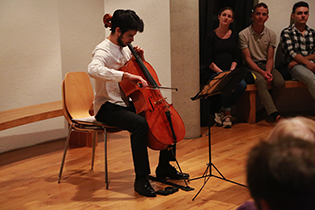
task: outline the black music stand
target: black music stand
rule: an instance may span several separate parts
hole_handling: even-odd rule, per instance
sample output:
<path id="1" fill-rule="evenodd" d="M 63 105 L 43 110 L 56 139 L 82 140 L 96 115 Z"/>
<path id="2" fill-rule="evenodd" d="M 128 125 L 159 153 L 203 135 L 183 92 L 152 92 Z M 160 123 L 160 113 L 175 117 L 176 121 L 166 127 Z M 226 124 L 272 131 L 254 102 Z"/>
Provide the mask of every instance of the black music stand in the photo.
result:
<path id="1" fill-rule="evenodd" d="M 232 71 L 226 71 L 218 74 L 205 85 L 201 89 L 195 96 L 190 99 L 193 100 L 204 98 L 206 99 L 211 96 L 218 94 L 222 94 L 226 95 L 230 94 L 241 81 L 244 78 L 245 74 L 244 70 L 242 68 Z M 206 164 L 207 166 L 202 176 L 190 179 L 188 180 L 191 181 L 196 180 L 201 178 L 205 178 L 202 186 L 192 200 L 194 201 L 206 184 L 211 177 L 215 177 L 244 187 L 248 187 L 247 186 L 237 182 L 226 179 L 223 175 L 218 169 L 212 162 L 211 157 L 211 132 L 210 130 L 211 126 L 209 121 L 208 126 L 208 138 L 209 158 L 209 162 Z M 214 175 L 212 172 L 212 166 L 218 172 L 220 176 Z"/>

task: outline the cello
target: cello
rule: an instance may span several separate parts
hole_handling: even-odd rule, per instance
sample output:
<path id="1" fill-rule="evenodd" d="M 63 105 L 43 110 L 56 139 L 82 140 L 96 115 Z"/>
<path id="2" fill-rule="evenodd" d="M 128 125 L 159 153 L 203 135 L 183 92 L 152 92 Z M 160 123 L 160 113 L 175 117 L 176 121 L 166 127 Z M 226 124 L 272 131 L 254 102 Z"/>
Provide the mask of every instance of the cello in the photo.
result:
<path id="1" fill-rule="evenodd" d="M 173 145 L 182 140 L 185 136 L 185 126 L 180 116 L 174 108 L 173 105 L 168 103 L 163 96 L 160 90 L 160 85 L 157 74 L 151 65 L 147 62 L 142 60 L 130 43 L 128 46 L 134 57 L 127 62 L 125 66 L 121 68 L 122 71 L 141 76 L 143 78 L 148 82 L 149 86 L 146 88 L 142 88 L 141 85 L 134 85 L 127 81 L 120 82 L 120 86 L 127 96 L 131 98 L 136 110 L 136 113 L 142 115 L 147 121 L 149 128 L 148 147 L 155 150 L 161 150 L 166 149 L 169 145 Z"/>
<path id="2" fill-rule="evenodd" d="M 152 66 L 145 61 L 142 61 L 139 55 L 135 51 L 131 44 L 127 45 L 134 57 L 127 62 L 125 66 L 121 68 L 121 71 L 127 72 L 133 74 L 138 75 L 145 79 L 149 85 L 149 88 L 143 88 L 138 85 L 134 85 L 125 80 L 119 83 L 126 96 L 131 98 L 136 110 L 136 113 L 141 115 L 146 119 L 149 128 L 148 141 L 147 145 L 152 149 L 157 150 L 164 150 L 170 145 L 175 144 L 183 139 L 185 135 L 185 127 L 181 118 L 172 105 L 167 103 L 160 90 L 161 87 L 156 73 Z M 110 14 L 104 14 L 103 20 L 105 27 L 111 27 L 111 23 L 110 21 L 112 17 Z"/>

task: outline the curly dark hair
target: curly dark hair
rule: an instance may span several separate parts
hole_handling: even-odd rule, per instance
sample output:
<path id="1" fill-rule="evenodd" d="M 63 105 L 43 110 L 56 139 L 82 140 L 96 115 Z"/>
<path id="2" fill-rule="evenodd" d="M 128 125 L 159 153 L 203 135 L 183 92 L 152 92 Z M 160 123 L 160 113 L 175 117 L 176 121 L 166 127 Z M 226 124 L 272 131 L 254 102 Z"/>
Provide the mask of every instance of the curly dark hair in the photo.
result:
<path id="1" fill-rule="evenodd" d="M 143 32 L 144 28 L 144 24 L 142 20 L 134 11 L 130 10 L 120 10 L 120 9 L 115 11 L 111 19 L 111 29 L 112 33 L 116 31 L 114 30 L 118 27 L 119 27 L 122 33 L 122 34 L 130 30 L 135 30 L 141 32 Z"/>

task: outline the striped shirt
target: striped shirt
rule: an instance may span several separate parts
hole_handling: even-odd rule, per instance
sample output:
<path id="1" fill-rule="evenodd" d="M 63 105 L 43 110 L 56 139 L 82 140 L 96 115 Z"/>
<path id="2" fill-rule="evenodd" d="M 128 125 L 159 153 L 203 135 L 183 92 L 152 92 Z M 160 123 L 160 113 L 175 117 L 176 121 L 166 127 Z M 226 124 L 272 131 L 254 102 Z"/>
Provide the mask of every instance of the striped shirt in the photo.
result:
<path id="1" fill-rule="evenodd" d="M 293 25 L 289 27 L 284 29 L 281 33 L 281 45 L 284 56 L 287 63 L 288 64 L 293 60 L 297 54 L 301 54 L 304 57 L 315 53 L 315 31 L 307 26 L 306 27 L 304 35 L 296 28 L 294 24 Z"/>

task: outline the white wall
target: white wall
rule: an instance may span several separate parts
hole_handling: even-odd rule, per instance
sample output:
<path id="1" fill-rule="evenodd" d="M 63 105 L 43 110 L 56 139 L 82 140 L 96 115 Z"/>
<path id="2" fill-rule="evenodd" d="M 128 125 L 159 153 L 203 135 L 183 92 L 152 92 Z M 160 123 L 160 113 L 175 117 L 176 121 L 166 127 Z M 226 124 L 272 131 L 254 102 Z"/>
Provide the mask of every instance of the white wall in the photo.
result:
<path id="1" fill-rule="evenodd" d="M 86 71 L 91 57 L 91 53 L 95 46 L 104 39 L 105 35 L 102 19 L 105 7 L 106 13 L 110 13 L 119 8 L 129 8 L 135 10 L 145 23 L 145 30 L 143 34 L 138 34 L 135 39 L 135 43 L 145 49 L 145 56 L 158 73 L 162 85 L 171 87 L 170 68 L 170 44 L 169 21 L 169 0 L 149 1 L 136 0 L 132 1 L 119 0 L 0 0 L 0 25 L 1 29 L 0 38 L 0 76 L 1 80 L 0 87 L 0 111 L 42 103 L 61 100 L 61 82 L 67 72 L 74 71 Z M 67 133 L 66 125 L 63 117 L 56 118 L 25 125 L 6 130 L 0 132 L 0 153 L 11 150 L 65 137 Z M 171 93 L 167 91 L 164 95 L 170 100 Z"/>
<path id="2" fill-rule="evenodd" d="M 54 101 L 61 100 L 61 82 L 66 72 L 71 71 L 86 71 L 91 55 L 93 49 L 104 37 L 104 30 L 102 24 L 102 17 L 104 10 L 104 0 L 98 0 L 7 0 L 0 0 L 0 26 L 1 30 L 0 37 L 0 77 L 1 81 L 0 86 L 0 111 L 37 104 Z M 0 132 L 0 153 L 5 151 L 37 144 L 43 142 L 65 137 L 67 133 L 66 125 L 63 117 L 56 118 L 21 126 L 6 130 Z"/>

